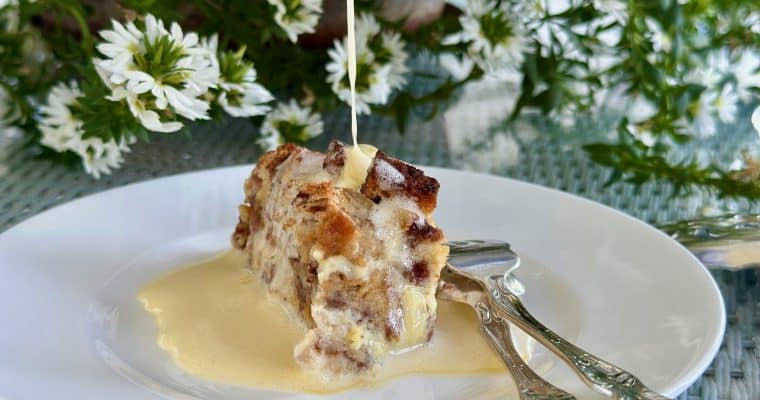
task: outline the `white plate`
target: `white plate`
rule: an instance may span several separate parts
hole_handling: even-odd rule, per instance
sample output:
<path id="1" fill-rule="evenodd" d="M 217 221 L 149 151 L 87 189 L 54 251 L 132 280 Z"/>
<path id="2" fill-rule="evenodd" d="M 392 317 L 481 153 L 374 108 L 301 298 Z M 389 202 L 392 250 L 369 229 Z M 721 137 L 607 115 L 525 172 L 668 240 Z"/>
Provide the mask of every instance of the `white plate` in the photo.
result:
<path id="1" fill-rule="evenodd" d="M 140 183 L 86 197 L 35 216 L 0 235 L 0 399 L 45 398 L 68 399 L 100 398 L 119 399 L 158 399 L 157 392 L 177 399 L 183 393 L 212 398 L 273 398 L 275 393 L 210 384 L 180 374 L 153 342 L 154 328 L 149 317 L 131 302 L 116 310 L 98 309 L 102 304 L 134 298 L 130 288 L 176 265 L 223 250 L 237 216 L 236 206 L 242 197 L 242 183 L 251 167 L 237 167 L 191 173 Z M 561 192 L 497 177 L 426 167 L 426 171 L 442 182 L 437 220 L 451 239 L 495 238 L 508 240 L 528 260 L 518 274 L 529 289 L 524 301 L 539 319 L 582 347 L 634 373 L 651 387 L 673 397 L 680 393 L 698 378 L 717 352 L 726 322 L 721 296 L 711 276 L 690 253 L 662 233 L 615 210 Z M 463 377 L 409 377 L 375 389 L 343 393 L 339 398 L 452 398 L 494 398 L 516 393 L 506 375 Z M 543 350 L 537 349 L 531 363 L 553 382 L 583 398 L 592 396 L 571 372 Z M 105 282 L 129 265 L 116 279 L 121 284 L 103 291 Z M 278 398 L 311 397 L 281 393 Z M 141 383 L 132 384 L 119 374 Z"/>

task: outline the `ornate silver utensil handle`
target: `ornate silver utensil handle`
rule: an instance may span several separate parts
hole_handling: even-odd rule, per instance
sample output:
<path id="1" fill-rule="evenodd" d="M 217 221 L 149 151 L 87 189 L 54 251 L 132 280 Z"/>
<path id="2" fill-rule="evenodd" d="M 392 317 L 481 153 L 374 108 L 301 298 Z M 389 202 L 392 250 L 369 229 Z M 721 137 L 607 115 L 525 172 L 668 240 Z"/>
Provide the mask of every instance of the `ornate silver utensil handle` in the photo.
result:
<path id="1" fill-rule="evenodd" d="M 520 399 L 525 400 L 575 400 L 574 396 L 544 380 L 531 369 L 520 356 L 513 345 L 509 323 L 498 314 L 491 312 L 490 306 L 484 302 L 479 302 L 475 307 L 480 318 L 481 328 L 507 367 L 517 386 Z"/>
<path id="2" fill-rule="evenodd" d="M 583 380 L 600 393 L 622 400 L 663 400 L 667 398 L 649 389 L 637 378 L 631 374 L 583 350 L 559 336 L 541 323 L 530 314 L 519 299 L 500 284 L 492 293 L 492 298 L 500 313 L 511 322 L 527 332 L 554 353 L 566 361 Z M 503 282 L 499 277 L 499 283 Z"/>

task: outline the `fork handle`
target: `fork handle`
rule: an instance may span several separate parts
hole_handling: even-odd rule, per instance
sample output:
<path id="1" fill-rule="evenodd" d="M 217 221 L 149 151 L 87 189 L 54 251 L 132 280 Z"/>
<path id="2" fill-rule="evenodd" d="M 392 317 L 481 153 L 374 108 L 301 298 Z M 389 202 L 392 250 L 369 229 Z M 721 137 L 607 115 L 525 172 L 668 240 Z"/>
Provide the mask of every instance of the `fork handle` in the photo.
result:
<path id="1" fill-rule="evenodd" d="M 483 302 L 476 304 L 476 309 L 480 318 L 481 328 L 493 347 L 499 355 L 516 383 L 521 400 L 575 400 L 574 396 L 544 380 L 531 369 L 520 356 L 514 346 L 510 332 L 509 323 L 497 313 L 492 313 L 489 305 Z"/>
<path id="2" fill-rule="evenodd" d="M 625 400 L 667 400 L 667 398 L 646 387 L 641 381 L 630 373 L 599 358 L 567 341 L 542 324 L 529 313 L 517 296 L 511 293 L 507 289 L 501 288 L 492 290 L 492 299 L 500 315 L 519 327 L 566 362 L 583 381 L 598 392 L 616 399 Z"/>

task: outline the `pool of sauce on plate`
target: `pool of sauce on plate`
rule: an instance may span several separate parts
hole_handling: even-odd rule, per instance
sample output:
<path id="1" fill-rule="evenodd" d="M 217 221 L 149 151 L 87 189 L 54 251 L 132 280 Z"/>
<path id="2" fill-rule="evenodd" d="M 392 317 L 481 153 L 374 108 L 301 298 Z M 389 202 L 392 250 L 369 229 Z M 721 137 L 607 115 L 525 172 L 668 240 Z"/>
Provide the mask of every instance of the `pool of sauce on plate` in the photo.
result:
<path id="1" fill-rule="evenodd" d="M 293 356 L 293 349 L 307 330 L 301 322 L 290 317 L 280 304 L 268 299 L 265 288 L 255 281 L 245 267 L 245 256 L 237 250 L 230 250 L 210 259 L 178 269 L 142 287 L 137 297 L 156 320 L 159 346 L 168 352 L 176 365 L 193 375 L 210 380 L 258 388 L 297 392 L 324 393 L 335 392 L 358 386 L 373 386 L 399 377 L 417 374 L 434 375 L 464 375 L 501 373 L 505 371 L 498 358 L 481 335 L 475 313 L 465 305 L 443 301 L 438 301 L 438 319 L 431 342 L 425 346 L 401 354 L 389 355 L 377 371 L 359 380 L 326 383 L 298 366 Z"/>

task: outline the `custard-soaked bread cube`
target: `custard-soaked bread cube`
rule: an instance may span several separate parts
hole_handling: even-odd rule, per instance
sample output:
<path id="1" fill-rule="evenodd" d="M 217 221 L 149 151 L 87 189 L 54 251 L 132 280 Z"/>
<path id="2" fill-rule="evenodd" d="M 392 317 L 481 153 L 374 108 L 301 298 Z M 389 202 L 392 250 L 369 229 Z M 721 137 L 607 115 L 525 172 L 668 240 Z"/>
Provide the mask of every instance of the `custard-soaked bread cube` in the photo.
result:
<path id="1" fill-rule="evenodd" d="M 327 379 L 360 374 L 376 367 L 388 352 L 402 350 L 426 343 L 431 337 L 436 315 L 435 295 L 440 273 L 448 253 L 443 234 L 431 218 L 439 186 L 437 181 L 416 168 L 379 152 L 372 159 L 363 182 L 353 187 L 345 177 L 346 168 L 356 168 L 358 155 L 338 141 L 332 141 L 326 155 L 292 145 L 283 145 L 262 157 L 244 185 L 245 201 L 240 207 L 240 218 L 232 238 L 233 245 L 246 253 L 253 276 L 266 286 L 270 295 L 280 301 L 310 329 L 293 354 L 302 365 Z"/>

